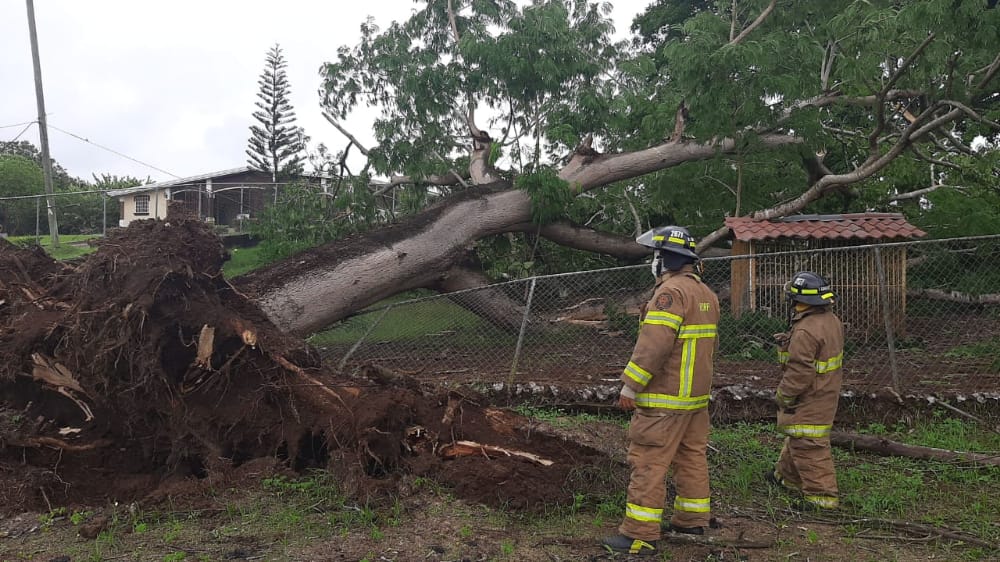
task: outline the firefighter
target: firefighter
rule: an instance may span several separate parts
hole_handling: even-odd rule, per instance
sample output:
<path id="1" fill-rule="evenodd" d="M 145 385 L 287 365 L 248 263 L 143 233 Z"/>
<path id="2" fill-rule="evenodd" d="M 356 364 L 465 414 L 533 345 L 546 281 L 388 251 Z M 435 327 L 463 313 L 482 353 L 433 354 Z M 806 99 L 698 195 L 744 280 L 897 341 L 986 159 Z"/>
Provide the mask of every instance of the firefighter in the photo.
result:
<path id="1" fill-rule="evenodd" d="M 790 331 L 786 334 L 776 334 L 782 377 L 776 391 L 778 429 L 786 438 L 773 472 L 768 475 L 769 481 L 803 493 L 801 507 L 813 509 L 834 509 L 838 507 L 838 491 L 830 444 L 830 433 L 837 409 L 842 381 L 842 367 L 844 343 L 844 330 L 842 322 L 830 309 L 836 297 L 828 281 L 814 272 L 804 271 L 795 274 L 786 285 L 786 295 L 790 305 Z"/>
<path id="2" fill-rule="evenodd" d="M 710 494 L 706 453 L 709 430 L 708 408 L 719 315 L 718 298 L 694 270 L 698 260 L 694 240 L 684 227 L 667 226 L 651 229 L 635 241 L 654 250 L 652 269 L 656 282 L 652 298 L 643 309 L 638 340 L 623 374 L 619 405 L 622 409 L 634 411 L 628 432 L 629 441 L 628 458 L 631 470 L 626 509 L 618 534 L 604 539 L 601 544 L 610 551 L 641 555 L 656 554 L 662 526 L 671 531 L 701 534 L 710 522 Z M 663 517 L 667 473 L 672 464 L 674 468 L 675 497 L 671 520 L 664 526 Z"/>

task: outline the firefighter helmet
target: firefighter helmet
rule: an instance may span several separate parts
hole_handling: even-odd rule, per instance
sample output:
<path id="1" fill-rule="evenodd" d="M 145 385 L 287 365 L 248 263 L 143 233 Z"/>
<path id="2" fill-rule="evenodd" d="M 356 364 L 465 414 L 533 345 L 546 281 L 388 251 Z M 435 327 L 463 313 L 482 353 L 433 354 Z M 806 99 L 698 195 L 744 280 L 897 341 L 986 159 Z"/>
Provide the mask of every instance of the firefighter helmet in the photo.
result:
<path id="1" fill-rule="evenodd" d="M 694 239 L 685 228 L 676 226 L 655 227 L 636 238 L 638 244 L 654 249 L 657 253 L 668 252 L 691 258 L 693 262 L 700 257 L 695 253 L 696 243 Z"/>
<path id="2" fill-rule="evenodd" d="M 828 281 L 820 275 L 810 271 L 802 271 L 795 274 L 786 285 L 786 295 L 790 300 L 816 306 L 829 305 L 834 303 L 835 295 Z"/>

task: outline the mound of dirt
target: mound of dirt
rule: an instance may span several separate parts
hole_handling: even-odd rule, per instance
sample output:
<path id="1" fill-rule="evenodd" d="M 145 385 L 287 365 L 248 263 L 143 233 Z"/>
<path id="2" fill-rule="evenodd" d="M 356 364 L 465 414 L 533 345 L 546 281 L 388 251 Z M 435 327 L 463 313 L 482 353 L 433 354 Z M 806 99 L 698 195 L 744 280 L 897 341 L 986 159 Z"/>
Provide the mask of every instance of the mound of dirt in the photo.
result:
<path id="1" fill-rule="evenodd" d="M 73 505 L 164 496 L 180 480 L 230 472 L 253 459 L 275 459 L 290 469 L 325 468 L 341 475 L 360 496 L 393 484 L 399 474 L 410 473 L 434 478 L 472 501 L 530 509 L 573 501 L 571 490 L 584 492 L 591 481 L 582 469 L 610 462 L 599 452 L 533 431 L 521 417 L 489 407 L 475 395 L 439 394 L 378 371 L 364 381 L 339 379 L 323 369 L 318 353 L 302 341 L 277 330 L 254 304 L 225 280 L 220 271 L 227 254 L 218 238 L 205 223 L 174 215 L 166 221 L 139 221 L 102 239 L 97 251 L 75 266 L 52 261 L 40 249 L 26 250 L 0 240 L 0 512 L 10 513 L 56 505 Z"/>

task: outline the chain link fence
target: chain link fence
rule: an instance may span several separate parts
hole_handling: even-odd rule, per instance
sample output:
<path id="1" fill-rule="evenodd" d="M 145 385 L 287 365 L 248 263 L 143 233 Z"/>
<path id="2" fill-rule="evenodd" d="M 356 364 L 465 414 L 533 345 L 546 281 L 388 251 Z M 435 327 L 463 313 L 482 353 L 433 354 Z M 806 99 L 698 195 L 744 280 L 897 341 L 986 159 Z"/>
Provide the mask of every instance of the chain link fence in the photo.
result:
<path id="1" fill-rule="evenodd" d="M 788 311 L 782 286 L 798 270 L 812 270 L 829 277 L 839 297 L 835 310 L 846 323 L 845 387 L 860 392 L 891 390 L 901 394 L 996 393 L 1000 385 L 1000 236 L 845 247 L 704 259 L 703 279 L 720 296 L 721 314 L 715 384 L 773 388 L 779 377 L 772 334 L 788 330 Z M 312 337 L 328 361 L 348 373 L 371 363 L 425 380 L 476 382 L 509 387 L 528 385 L 557 389 L 568 387 L 617 387 L 618 377 L 628 360 L 638 331 L 640 306 L 651 297 L 652 277 L 647 265 L 530 278 L 446 295 L 428 295 L 377 305 Z"/>

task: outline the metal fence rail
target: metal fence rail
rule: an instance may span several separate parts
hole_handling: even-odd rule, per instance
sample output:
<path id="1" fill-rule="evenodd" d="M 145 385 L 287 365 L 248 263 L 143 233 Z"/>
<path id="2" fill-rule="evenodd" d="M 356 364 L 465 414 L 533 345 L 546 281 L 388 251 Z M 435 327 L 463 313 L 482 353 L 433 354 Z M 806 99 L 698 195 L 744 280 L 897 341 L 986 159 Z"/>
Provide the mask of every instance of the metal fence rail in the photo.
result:
<path id="1" fill-rule="evenodd" d="M 722 309 L 715 383 L 770 387 L 778 382 L 772 334 L 787 330 L 787 307 L 781 288 L 796 270 L 812 270 L 829 277 L 840 298 L 834 309 L 846 323 L 845 386 L 863 392 L 889 389 L 902 394 L 995 393 L 1000 389 L 1000 236 L 845 247 L 704 259 L 703 279 L 719 294 Z M 652 278 L 647 265 L 530 278 L 456 293 L 430 295 L 374 307 L 312 337 L 327 359 L 347 372 L 370 363 L 426 378 L 487 383 L 587 386 L 614 383 L 628 359 L 638 330 L 638 311 L 651 294 Z"/>

